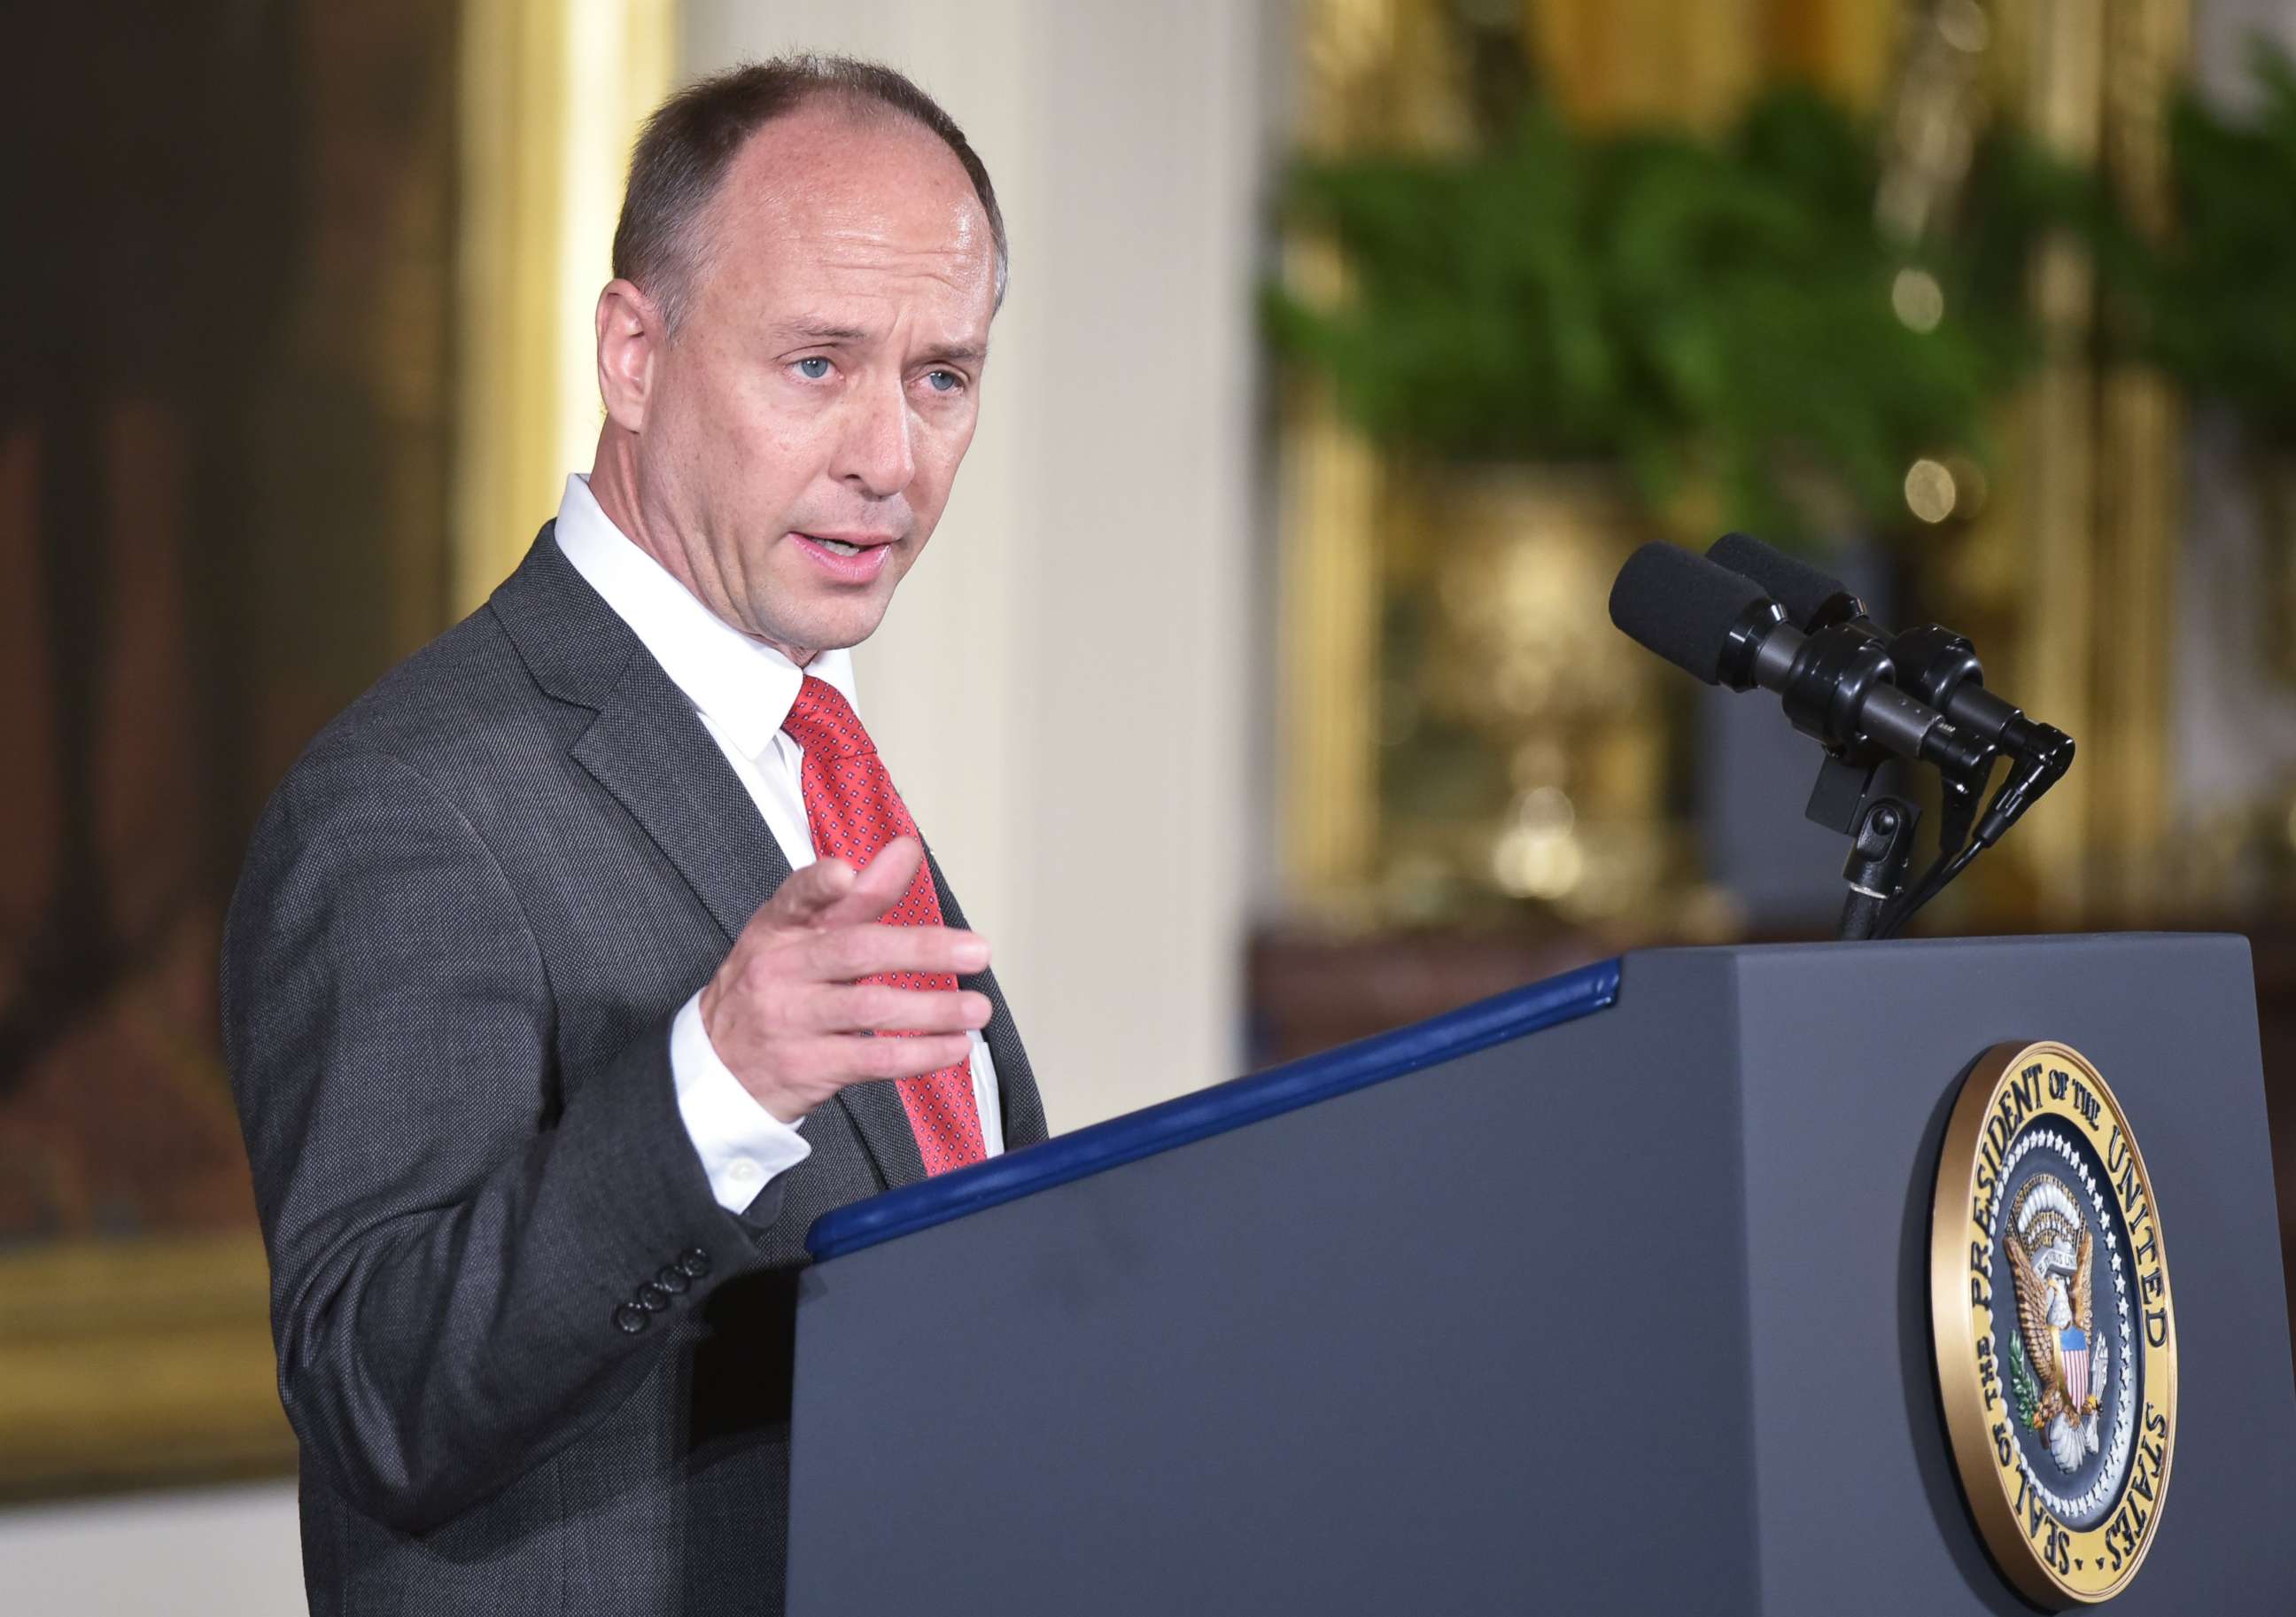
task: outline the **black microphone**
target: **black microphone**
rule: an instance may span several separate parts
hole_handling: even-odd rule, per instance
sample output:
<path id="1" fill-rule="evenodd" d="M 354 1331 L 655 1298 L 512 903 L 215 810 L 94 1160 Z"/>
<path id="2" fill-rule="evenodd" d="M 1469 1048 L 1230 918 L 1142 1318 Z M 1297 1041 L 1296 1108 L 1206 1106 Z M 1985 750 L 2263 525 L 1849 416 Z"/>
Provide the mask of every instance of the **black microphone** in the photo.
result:
<path id="1" fill-rule="evenodd" d="M 1895 669 L 1880 641 L 1845 624 L 1828 625 L 1809 635 L 1787 620 L 1786 610 L 1746 578 L 1717 563 L 1660 541 L 1639 547 L 1621 568 L 1610 598 L 1611 619 L 1628 636 L 1702 680 L 1742 692 L 1759 685 L 1779 694 L 1793 726 L 1839 752 L 1873 743 L 1904 758 L 1931 762 L 1957 776 L 1980 775 L 1990 764 L 1991 749 L 1894 685 Z"/>
<path id="2" fill-rule="evenodd" d="M 1784 608 L 1788 620 L 1808 634 L 1837 622 L 1870 622 L 1864 603 L 1842 582 L 1743 533 L 1724 534 L 1707 552 L 1708 559 L 1757 583 Z"/>
<path id="3" fill-rule="evenodd" d="M 1751 580 L 1780 603 L 1788 620 L 1808 632 L 1841 625 L 1886 646 L 1899 685 L 1956 724 L 2019 760 L 1975 829 L 1980 843 L 1989 846 L 2070 768 L 2075 744 L 2063 732 L 2030 719 L 2021 710 L 1984 687 L 1982 669 L 1968 639 L 1939 626 L 1926 626 L 1893 636 L 1871 620 L 1862 602 L 1841 581 L 1743 533 L 1724 535 L 1708 550 L 1709 560 Z"/>

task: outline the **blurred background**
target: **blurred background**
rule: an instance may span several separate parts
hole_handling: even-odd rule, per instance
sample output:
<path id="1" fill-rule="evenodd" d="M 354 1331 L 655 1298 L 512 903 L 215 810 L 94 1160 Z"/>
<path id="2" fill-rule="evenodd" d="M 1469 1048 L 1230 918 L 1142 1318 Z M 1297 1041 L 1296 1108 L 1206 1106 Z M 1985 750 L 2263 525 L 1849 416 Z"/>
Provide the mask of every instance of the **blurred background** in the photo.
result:
<path id="1" fill-rule="evenodd" d="M 300 1611 L 291 1443 L 273 1386 L 262 1256 L 214 1025 L 217 932 L 252 817 L 308 737 L 387 667 L 485 599 L 589 459 L 598 418 L 589 329 L 636 122 L 685 78 L 793 47 L 854 51 L 904 67 L 953 111 L 996 175 L 1014 248 L 980 433 L 940 535 L 860 662 L 863 710 L 998 960 L 1062 1130 L 1637 945 L 1830 936 L 1843 845 L 1800 818 L 1816 758 L 1767 704 L 1707 693 L 1618 637 L 1603 612 L 1610 577 L 1636 544 L 1750 529 L 1852 579 L 1885 621 L 1946 620 L 1977 638 L 1992 685 L 2080 741 L 2072 776 L 1916 930 L 2235 929 L 2253 939 L 2282 1194 L 2281 1252 L 2296 1253 L 2296 4 L 2284 0 L 899 0 L 179 1 L 131 14 L 52 5 L 17 21 L 20 79 L 4 107 L 10 318 L 0 356 L 0 1580 L 12 1612 Z"/>

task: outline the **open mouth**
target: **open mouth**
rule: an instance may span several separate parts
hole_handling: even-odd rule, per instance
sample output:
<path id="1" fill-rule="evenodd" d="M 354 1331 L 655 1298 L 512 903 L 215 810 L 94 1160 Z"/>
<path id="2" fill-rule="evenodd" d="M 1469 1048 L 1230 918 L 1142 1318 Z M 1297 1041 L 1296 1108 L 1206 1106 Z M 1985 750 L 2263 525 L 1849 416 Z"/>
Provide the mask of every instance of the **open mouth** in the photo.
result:
<path id="1" fill-rule="evenodd" d="M 871 583 L 882 573 L 895 545 L 891 539 L 849 539 L 837 538 L 799 531 L 791 536 L 800 549 L 812 556 L 816 565 L 826 571 L 831 579 L 844 584 Z"/>

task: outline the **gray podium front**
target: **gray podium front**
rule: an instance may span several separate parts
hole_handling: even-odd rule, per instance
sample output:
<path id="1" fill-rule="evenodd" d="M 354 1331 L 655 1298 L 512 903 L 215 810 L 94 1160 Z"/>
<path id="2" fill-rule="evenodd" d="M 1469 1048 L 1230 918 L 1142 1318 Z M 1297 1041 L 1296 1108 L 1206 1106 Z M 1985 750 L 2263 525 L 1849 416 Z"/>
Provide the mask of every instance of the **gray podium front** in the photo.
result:
<path id="1" fill-rule="evenodd" d="M 2142 1613 L 2296 1613 L 2296 1420 L 2248 948 L 2231 936 L 2103 937 L 1651 950 L 1121 1119 L 833 1213 L 816 1225 L 798 1321 L 788 1607 L 793 1613 L 2023 1613 L 1962 1500 L 1931 1360 L 1927 1260 L 1940 1141 L 1961 1075 L 1996 1042 L 2060 1038 L 2096 1063 L 2141 1140 L 2173 1269 L 2181 1383 L 2174 1465 L 2147 1562 L 2113 1610 Z"/>

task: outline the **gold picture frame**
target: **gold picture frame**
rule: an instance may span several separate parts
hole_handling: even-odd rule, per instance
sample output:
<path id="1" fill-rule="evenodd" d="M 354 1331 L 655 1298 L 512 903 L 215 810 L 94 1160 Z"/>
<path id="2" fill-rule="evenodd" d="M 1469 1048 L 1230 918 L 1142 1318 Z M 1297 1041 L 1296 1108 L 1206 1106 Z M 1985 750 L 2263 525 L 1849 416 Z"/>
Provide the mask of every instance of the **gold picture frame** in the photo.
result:
<path id="1" fill-rule="evenodd" d="M 296 1443 L 279 1401 L 269 1330 L 267 1268 L 259 1237 L 250 1232 L 112 1241 L 82 1239 L 0 1255 L 0 1498 L 12 1501 L 162 1484 L 292 1473 Z"/>

